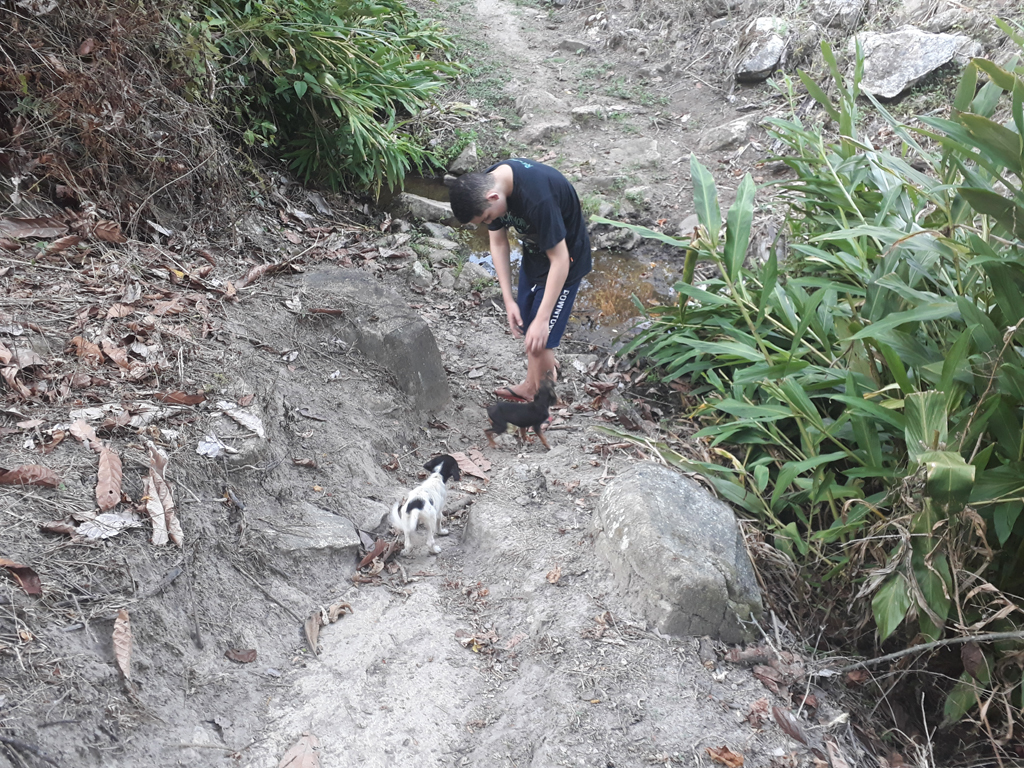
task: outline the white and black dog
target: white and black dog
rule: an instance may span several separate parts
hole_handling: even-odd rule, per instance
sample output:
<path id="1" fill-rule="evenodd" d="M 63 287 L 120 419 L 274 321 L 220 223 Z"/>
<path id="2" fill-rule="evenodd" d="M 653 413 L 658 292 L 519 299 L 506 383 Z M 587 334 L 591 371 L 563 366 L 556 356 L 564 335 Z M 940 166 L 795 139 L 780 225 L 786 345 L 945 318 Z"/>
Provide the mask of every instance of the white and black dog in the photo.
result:
<path id="1" fill-rule="evenodd" d="M 427 530 L 427 550 L 435 554 L 440 553 L 441 549 L 435 542 L 433 534 L 448 535 L 448 529 L 441 527 L 447 492 L 446 482 L 450 479 L 460 480 L 461 474 L 456 459 L 449 455 L 445 454 L 433 458 L 424 465 L 424 469 L 431 473 L 423 482 L 409 493 L 402 502 L 395 504 L 390 513 L 390 523 L 404 534 L 404 550 L 408 552 L 411 548 L 410 534 L 416 530 L 418 524 L 421 519 L 425 522 Z"/>

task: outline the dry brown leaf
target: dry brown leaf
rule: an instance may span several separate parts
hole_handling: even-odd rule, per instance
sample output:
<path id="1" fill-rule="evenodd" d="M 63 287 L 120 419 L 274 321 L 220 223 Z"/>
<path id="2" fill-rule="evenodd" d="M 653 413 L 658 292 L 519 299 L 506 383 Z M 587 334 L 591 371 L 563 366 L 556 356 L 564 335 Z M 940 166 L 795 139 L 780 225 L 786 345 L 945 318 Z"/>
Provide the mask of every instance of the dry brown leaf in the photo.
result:
<path id="1" fill-rule="evenodd" d="M 98 479 L 95 491 L 98 508 L 104 512 L 114 508 L 120 502 L 123 472 L 121 459 L 114 451 L 107 446 L 94 442 L 94 447 L 98 445 L 99 458 Z"/>
<path id="2" fill-rule="evenodd" d="M 179 314 L 186 310 L 181 297 L 175 297 L 173 300 L 156 302 L 153 306 L 152 314 L 158 317 L 162 317 L 168 315 Z"/>
<path id="3" fill-rule="evenodd" d="M 115 620 L 113 631 L 113 643 L 115 658 L 118 667 L 127 681 L 131 679 L 132 635 L 129 616 L 126 610 L 120 609 Z"/>
<path id="4" fill-rule="evenodd" d="M 98 238 L 106 242 L 119 244 L 127 242 L 127 238 L 122 234 L 120 226 L 117 222 L 106 220 L 97 221 L 92 233 Z"/>
<path id="5" fill-rule="evenodd" d="M 794 715 L 788 711 L 777 706 L 772 706 L 772 714 L 774 719 L 781 729 L 795 740 L 805 745 L 809 743 L 801 725 Z"/>
<path id="6" fill-rule="evenodd" d="M 49 455 L 64 439 L 67 433 L 66 431 L 58 430 L 52 433 L 51 438 L 52 436 L 51 442 L 42 444 L 40 447 L 41 452 L 45 455 Z"/>
<path id="7" fill-rule="evenodd" d="M 0 343 L 0 365 L 6 365 L 13 360 L 13 352 L 2 343 Z"/>
<path id="8" fill-rule="evenodd" d="M 115 319 L 127 317 L 135 311 L 135 308 L 127 304 L 121 303 L 114 303 L 108 310 L 106 316 L 109 319 Z"/>
<path id="9" fill-rule="evenodd" d="M 88 56 L 94 52 L 97 46 L 96 40 L 92 37 L 88 37 L 83 40 L 78 49 L 77 54 L 82 57 Z"/>
<path id="10" fill-rule="evenodd" d="M 829 761 L 831 768 L 851 768 L 849 764 L 837 743 L 830 739 L 826 743 L 826 748 L 828 753 Z"/>
<path id="11" fill-rule="evenodd" d="M 474 476 L 489 483 L 489 479 L 484 471 L 471 459 L 466 454 L 459 452 L 450 454 L 457 462 L 462 472 L 469 475 Z"/>
<path id="12" fill-rule="evenodd" d="M 561 576 L 561 570 L 560 565 L 556 565 L 554 568 L 546 574 L 546 580 L 552 584 L 556 584 L 559 580 Z"/>
<path id="13" fill-rule="evenodd" d="M 15 485 L 38 485 L 55 488 L 61 484 L 59 476 L 52 470 L 42 465 L 28 464 L 16 467 L 10 470 L 0 469 L 0 484 Z"/>
<path id="14" fill-rule="evenodd" d="M 120 368 L 126 370 L 131 368 L 131 363 L 125 350 L 116 346 L 109 338 L 104 338 L 101 343 L 103 352 Z"/>
<path id="15" fill-rule="evenodd" d="M 240 290 L 267 274 L 277 270 L 284 265 L 279 262 L 266 264 L 258 265 L 250 269 L 245 276 L 234 281 L 234 288 Z"/>
<path id="16" fill-rule="evenodd" d="M 8 366 L 0 370 L 0 374 L 10 387 L 13 390 L 23 397 L 28 398 L 32 396 L 31 392 L 17 377 L 18 368 L 15 366 Z"/>
<path id="17" fill-rule="evenodd" d="M 146 506 L 153 528 L 152 543 L 156 545 L 165 545 L 169 539 L 178 546 L 183 545 L 183 532 L 174 512 L 174 501 L 165 477 L 165 471 L 168 460 L 166 454 L 152 442 L 148 442 L 150 453 L 150 473 L 144 480 L 144 490 Z"/>
<path id="18" fill-rule="evenodd" d="M 39 238 L 48 239 L 58 237 L 65 234 L 67 230 L 66 224 L 52 217 L 39 217 L 35 218 L 0 218 L 0 235 L 16 238 Z"/>
<path id="19" fill-rule="evenodd" d="M 293 457 L 293 464 L 300 467 L 316 469 L 317 467 L 317 461 L 313 458 Z"/>
<path id="20" fill-rule="evenodd" d="M 165 393 L 158 393 L 153 397 L 158 401 L 169 404 L 182 405 L 197 405 L 205 402 L 206 398 L 203 394 L 190 394 L 180 391 Z"/>
<path id="21" fill-rule="evenodd" d="M 480 450 L 474 448 L 468 451 L 468 456 L 481 470 L 485 472 L 491 469 L 492 464 Z"/>
<path id="22" fill-rule="evenodd" d="M 98 439 L 94 429 L 89 423 L 82 419 L 78 419 L 70 425 L 69 430 L 73 437 L 80 442 L 85 444 L 90 447 L 99 440 Z"/>
<path id="23" fill-rule="evenodd" d="M 331 605 L 327 608 L 328 619 L 330 623 L 333 623 L 343 616 L 352 613 L 352 609 L 350 604 L 346 602 L 338 602 Z"/>
<path id="24" fill-rule="evenodd" d="M 320 742 L 316 736 L 307 732 L 288 750 L 279 763 L 278 768 L 322 768 L 319 755 L 321 748 Z"/>
<path id="25" fill-rule="evenodd" d="M 66 519 L 62 520 L 58 520 L 47 523 L 40 524 L 39 528 L 42 532 L 73 536 L 77 535 L 77 527 L 69 520 Z"/>
<path id="26" fill-rule="evenodd" d="M 88 364 L 95 366 L 102 364 L 103 360 L 103 355 L 98 345 L 88 341 L 81 336 L 76 336 L 71 339 L 70 343 L 74 348 L 78 357 Z"/>
<path id="27" fill-rule="evenodd" d="M 250 663 L 256 660 L 257 656 L 257 651 L 254 649 L 246 649 L 242 650 L 230 649 L 225 652 L 225 656 L 229 659 L 241 663 Z"/>
<path id="28" fill-rule="evenodd" d="M 83 242 L 83 238 L 77 235 L 69 235 L 58 238 L 50 243 L 44 252 L 48 255 L 60 253 Z"/>
<path id="29" fill-rule="evenodd" d="M 728 747 L 724 746 L 716 748 L 706 748 L 706 751 L 713 761 L 723 764 L 729 768 L 738 768 L 744 765 L 744 756 L 731 751 Z"/>
<path id="30" fill-rule="evenodd" d="M 35 366 L 44 366 L 45 362 L 40 355 L 30 348 L 18 347 L 13 350 L 14 354 L 13 362 L 19 369 L 23 370 Z"/>
<path id="31" fill-rule="evenodd" d="M 318 654 L 318 639 L 320 627 L 324 626 L 324 618 L 322 609 L 316 608 L 304 622 L 304 630 L 309 647 L 314 656 Z"/>
<path id="32" fill-rule="evenodd" d="M 985 656 L 978 643 L 972 641 L 963 645 L 961 649 L 961 659 L 965 670 L 970 676 L 976 680 L 980 679 L 979 675 L 987 669 Z"/>
<path id="33" fill-rule="evenodd" d="M 0 567 L 6 569 L 26 594 L 36 596 L 41 596 L 42 592 L 41 581 L 38 575 L 33 569 L 29 567 L 6 558 L 0 557 Z"/>
<path id="34" fill-rule="evenodd" d="M 45 423 L 43 419 L 31 419 L 15 423 L 17 424 L 15 425 L 21 429 L 33 429 Z"/>

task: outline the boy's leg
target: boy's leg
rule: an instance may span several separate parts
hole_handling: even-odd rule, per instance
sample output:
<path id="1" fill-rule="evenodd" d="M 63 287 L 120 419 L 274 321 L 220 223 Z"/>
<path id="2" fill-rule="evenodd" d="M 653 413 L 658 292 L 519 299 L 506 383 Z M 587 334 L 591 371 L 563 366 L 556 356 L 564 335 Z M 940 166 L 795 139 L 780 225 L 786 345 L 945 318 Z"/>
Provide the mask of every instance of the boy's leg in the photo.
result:
<path id="1" fill-rule="evenodd" d="M 545 377 L 555 378 L 557 366 L 553 349 L 557 347 L 566 328 L 569 316 L 579 288 L 579 282 L 563 288 L 553 310 L 549 323 L 549 335 L 546 347 L 541 353 L 527 353 L 527 377 L 521 385 L 511 388 L 517 393 L 530 401 L 535 395 Z M 524 290 L 521 285 L 519 303 L 525 329 L 533 319 L 543 298 L 544 286 L 539 286 L 534 290 Z"/>

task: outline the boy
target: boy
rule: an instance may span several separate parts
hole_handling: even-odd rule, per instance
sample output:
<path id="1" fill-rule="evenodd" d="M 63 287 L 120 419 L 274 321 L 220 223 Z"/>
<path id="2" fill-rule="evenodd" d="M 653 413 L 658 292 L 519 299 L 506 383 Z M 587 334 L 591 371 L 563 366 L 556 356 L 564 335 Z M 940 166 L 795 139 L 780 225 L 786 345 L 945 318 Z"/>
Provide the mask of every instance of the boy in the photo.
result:
<path id="1" fill-rule="evenodd" d="M 516 386 L 499 388 L 494 394 L 503 399 L 519 402 L 531 402 L 545 377 L 555 378 L 556 364 L 553 349 L 558 346 L 581 281 L 592 267 L 589 237 L 578 197 L 571 183 L 555 168 L 525 159 L 509 159 L 490 167 L 483 173 L 472 173 L 460 177 L 451 184 L 449 195 L 453 213 L 463 224 L 488 224 L 490 250 L 501 289 L 508 322 L 514 337 L 524 336 L 528 370 L 525 380 Z M 509 225 L 516 229 L 523 247 L 518 296 L 514 299 L 511 286 L 510 246 L 507 234 Z"/>

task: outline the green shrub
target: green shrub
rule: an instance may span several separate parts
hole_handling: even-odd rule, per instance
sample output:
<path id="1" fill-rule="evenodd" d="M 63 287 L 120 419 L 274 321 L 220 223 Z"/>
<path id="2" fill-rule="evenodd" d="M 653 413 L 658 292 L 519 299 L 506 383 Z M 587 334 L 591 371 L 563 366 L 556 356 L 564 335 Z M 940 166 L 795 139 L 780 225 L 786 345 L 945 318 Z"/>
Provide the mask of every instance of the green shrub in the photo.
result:
<path id="1" fill-rule="evenodd" d="M 841 130 L 834 144 L 796 117 L 771 120 L 769 130 L 791 152 L 783 158 L 796 177 L 776 186 L 787 211 L 788 259 L 773 247 L 765 264 L 746 262 L 756 191 L 749 174 L 740 184 L 723 230 L 714 180 L 695 157 L 691 163 L 699 231 L 693 240 L 678 240 L 640 227 L 618 224 L 687 250 L 685 279 L 675 285 L 679 305 L 650 310 L 648 326 L 623 351 L 649 360 L 668 382 L 685 376 L 704 399 L 696 414 L 705 426 L 697 434 L 724 463 L 698 462 L 662 447 L 666 460 L 706 475 L 721 495 L 759 518 L 779 549 L 835 594 L 868 600 L 882 642 L 902 627 L 906 638 L 937 639 L 948 631 L 967 634 L 1018 629 L 1023 610 L 1009 596 L 1024 594 L 1024 191 L 1024 69 L 976 59 L 966 68 L 950 119 L 921 118 L 927 128 L 915 131 L 941 150 L 931 153 L 873 99 L 875 108 L 903 143 L 900 156 L 875 148 L 856 132 L 860 62 L 846 83 L 826 43 L 822 47 L 838 88 L 838 104 L 802 72 L 803 84 Z M 1007 663 L 995 666 L 989 652 L 988 669 L 1004 669 L 1004 676 L 965 676 L 946 695 L 945 717 L 955 722 L 977 703 L 985 687 L 1019 708 L 1022 682 Z M 690 284 L 697 259 L 712 260 L 719 274 L 699 287 Z M 1019 640 L 995 647 L 997 652 L 1021 649 Z M 976 93 L 979 70 L 987 73 L 988 83 Z M 992 118 L 998 108 L 1007 109 L 1005 123 Z"/>
<path id="2" fill-rule="evenodd" d="M 399 0 L 206 0 L 198 5 L 194 16 L 181 16 L 177 25 L 184 35 L 184 50 L 197 74 L 193 92 L 216 96 L 226 108 L 232 125 L 247 143 L 275 147 L 303 181 L 322 183 L 334 188 L 394 188 L 410 169 L 430 160 L 429 152 L 413 136 L 410 121 L 460 66 L 437 59 L 452 47 L 434 22 L 420 19 Z"/>

